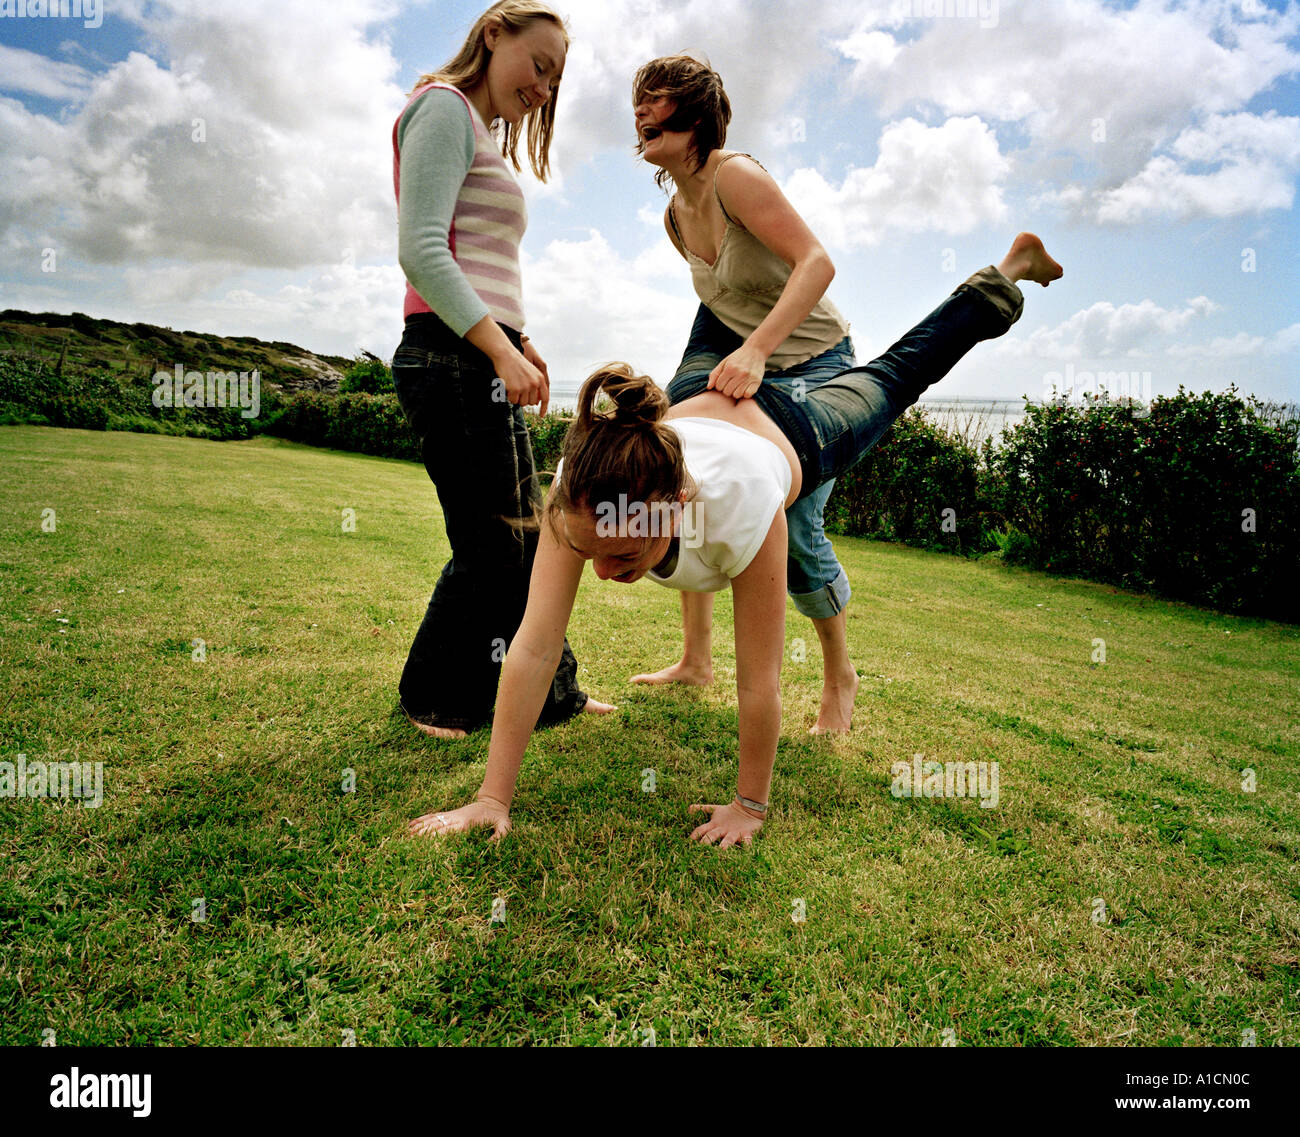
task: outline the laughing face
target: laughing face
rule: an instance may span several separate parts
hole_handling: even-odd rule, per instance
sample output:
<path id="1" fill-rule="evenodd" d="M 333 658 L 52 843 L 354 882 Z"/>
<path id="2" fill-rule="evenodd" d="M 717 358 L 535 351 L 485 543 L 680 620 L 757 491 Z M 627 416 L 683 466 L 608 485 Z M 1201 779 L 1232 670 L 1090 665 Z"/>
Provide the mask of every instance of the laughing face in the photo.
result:
<path id="1" fill-rule="evenodd" d="M 644 91 L 638 99 L 634 110 L 637 133 L 643 158 L 655 164 L 661 164 L 656 159 L 665 157 L 666 144 L 674 141 L 674 135 L 678 132 L 664 131 L 663 126 L 673 115 L 677 108 L 676 101 L 665 95 Z M 683 134 L 677 137 L 690 137 Z"/>
<path id="2" fill-rule="evenodd" d="M 516 125 L 529 113 L 542 107 L 551 96 L 562 75 L 566 54 L 565 37 L 559 26 L 547 19 L 535 19 L 517 33 L 511 33 L 498 24 L 490 24 L 484 31 L 485 44 L 492 53 L 487 72 L 486 83 L 490 113 L 489 120 L 499 118 Z"/>

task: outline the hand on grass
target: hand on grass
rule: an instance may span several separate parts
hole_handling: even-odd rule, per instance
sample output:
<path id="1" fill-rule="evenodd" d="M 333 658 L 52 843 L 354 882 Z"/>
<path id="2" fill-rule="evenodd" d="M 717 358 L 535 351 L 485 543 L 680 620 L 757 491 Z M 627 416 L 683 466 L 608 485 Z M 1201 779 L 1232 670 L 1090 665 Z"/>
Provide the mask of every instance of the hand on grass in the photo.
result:
<path id="1" fill-rule="evenodd" d="M 751 844 L 753 837 L 763 825 L 763 821 L 751 815 L 733 801 L 724 805 L 710 804 L 692 804 L 689 808 L 690 812 L 709 811 L 711 819 L 698 826 L 690 835 L 690 839 L 711 845 L 720 840 L 718 848 L 723 849 L 742 842 L 747 846 Z"/>
<path id="2" fill-rule="evenodd" d="M 429 813 L 411 821 L 408 826 L 409 836 L 426 836 L 456 832 L 463 832 L 475 827 L 492 826 L 494 830 L 491 840 L 495 841 L 505 836 L 512 828 L 508 810 L 494 802 L 476 801 L 455 810 Z"/>

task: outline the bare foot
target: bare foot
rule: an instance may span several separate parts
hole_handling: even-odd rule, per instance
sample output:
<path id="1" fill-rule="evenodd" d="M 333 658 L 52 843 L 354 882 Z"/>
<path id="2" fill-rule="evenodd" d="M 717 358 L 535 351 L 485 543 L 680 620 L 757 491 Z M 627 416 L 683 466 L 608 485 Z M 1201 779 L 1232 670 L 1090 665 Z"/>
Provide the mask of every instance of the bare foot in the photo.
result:
<path id="1" fill-rule="evenodd" d="M 630 682 L 656 685 L 676 683 L 702 686 L 709 685 L 713 680 L 711 661 L 702 667 L 687 664 L 684 660 L 655 673 L 643 673 L 632 677 Z"/>
<path id="2" fill-rule="evenodd" d="M 607 714 L 617 709 L 615 705 L 605 703 L 595 700 L 589 696 L 583 708 L 583 713 L 602 714 Z"/>
<path id="3" fill-rule="evenodd" d="M 821 705 L 817 722 L 808 732 L 813 735 L 845 733 L 851 729 L 853 707 L 860 680 L 855 671 L 851 671 L 834 681 L 824 681 Z"/>
<path id="4" fill-rule="evenodd" d="M 445 740 L 454 740 L 467 737 L 467 732 L 462 729 L 441 727 L 419 721 L 408 715 L 408 719 L 415 725 L 417 729 L 429 736 Z"/>
<path id="5" fill-rule="evenodd" d="M 1012 282 L 1027 280 L 1039 283 L 1044 287 L 1063 276 L 1063 268 L 1048 255 L 1041 240 L 1032 233 L 1022 232 L 1017 237 L 1007 255 L 997 269 Z"/>

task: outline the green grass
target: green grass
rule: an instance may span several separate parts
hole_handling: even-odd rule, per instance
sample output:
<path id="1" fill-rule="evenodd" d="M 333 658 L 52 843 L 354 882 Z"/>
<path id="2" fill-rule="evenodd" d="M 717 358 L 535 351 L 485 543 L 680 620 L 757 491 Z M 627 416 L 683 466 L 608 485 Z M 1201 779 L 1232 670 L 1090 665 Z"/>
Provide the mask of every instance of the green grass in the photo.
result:
<path id="1" fill-rule="evenodd" d="M 848 636 L 862 679 L 852 735 L 832 741 L 807 737 L 820 693 L 820 660 L 811 625 L 789 609 L 790 656 L 783 673 L 784 721 L 768 823 L 752 848 L 722 851 L 688 842 L 690 802 L 727 800 L 735 787 L 737 722 L 730 594 L 717 599 L 715 686 L 682 692 L 629 688 L 628 675 L 670 662 L 680 644 L 677 595 L 644 582 L 629 589 L 585 578 L 570 635 L 585 688 L 621 707 L 536 734 L 524 763 L 509 838 L 409 839 L 408 818 L 467 801 L 483 775 L 488 732 L 449 745 L 424 738 L 394 713 L 397 675 L 447 550 L 435 494 L 421 467 L 260 439 L 244 443 L 14 427 L 1 430 L 0 760 L 104 762 L 104 805 L 0 798 L 0 1043 L 117 1044 L 339 1044 L 467 1043 L 638 1044 L 648 1026 L 664 1044 L 938 1044 L 949 1027 L 960 1044 L 1239 1045 L 1246 1027 L 1264 1044 L 1300 1042 L 1300 633 L 1284 625 L 1242 619 L 1005 566 L 839 537 L 834 542 L 855 586 Z M 939 761 L 998 761 L 1001 802 L 892 797 L 890 765 L 918 753 Z M 657 793 L 642 793 L 642 769 L 657 771 Z M 506 900 L 506 924 L 491 923 L 494 898 Z M 42 510 L 55 509 L 56 532 L 41 532 Z M 355 509 L 356 533 L 342 532 L 342 510 Z M 1105 639 L 1106 663 L 1093 664 L 1094 639 Z"/>

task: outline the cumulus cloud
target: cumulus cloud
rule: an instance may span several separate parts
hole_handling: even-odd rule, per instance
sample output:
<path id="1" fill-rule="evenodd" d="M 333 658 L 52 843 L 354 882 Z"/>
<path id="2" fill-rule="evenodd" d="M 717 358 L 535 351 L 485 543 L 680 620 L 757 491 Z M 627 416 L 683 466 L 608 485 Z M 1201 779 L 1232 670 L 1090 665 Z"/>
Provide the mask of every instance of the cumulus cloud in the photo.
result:
<path id="1" fill-rule="evenodd" d="M 610 352 L 666 386 L 680 361 L 697 305 L 682 262 L 664 238 L 634 257 L 621 256 L 598 231 L 591 229 L 583 240 L 552 240 L 539 258 L 526 257 L 522 266 L 526 295 L 529 334 L 547 362 L 554 394 L 575 394 L 582 380 L 598 365 L 610 361 Z"/>
<path id="2" fill-rule="evenodd" d="M 1101 300 L 1053 327 L 1037 329 L 1027 336 L 999 342 L 997 349 L 1002 355 L 1057 359 L 1095 359 L 1145 355 L 1156 339 L 1179 332 L 1192 322 L 1218 310 L 1219 306 L 1203 295 L 1187 301 L 1185 308 L 1166 309 L 1147 298 L 1135 304 L 1116 305 Z"/>
<path id="3" fill-rule="evenodd" d="M 913 18 L 914 4 L 872 6 L 838 46 L 843 57 L 854 61 L 853 80 L 858 90 L 877 100 L 886 115 L 927 102 L 948 115 L 978 115 L 991 122 L 1012 124 L 1027 135 L 1029 146 L 1021 155 L 1026 169 L 1046 169 L 1064 153 L 1096 170 L 1095 185 L 1109 189 L 1142 175 L 1156 149 L 1199 124 L 1239 110 L 1280 80 L 1300 73 L 1300 56 L 1289 43 L 1300 29 L 1300 8 L 1289 3 L 1284 11 L 1227 0 L 1141 0 L 1131 5 L 1106 5 L 1080 0 L 1056 0 L 1052 3 L 1001 0 L 995 29 L 974 18 Z M 1261 132 L 1253 152 L 1266 182 L 1275 171 L 1262 156 L 1286 151 L 1289 139 L 1274 132 Z M 1176 168 L 1162 162 L 1141 187 L 1168 184 Z M 1250 195 L 1231 185 L 1234 199 L 1244 207 Z M 1280 172 L 1295 171 L 1283 160 Z"/>
<path id="4" fill-rule="evenodd" d="M 876 245 L 889 231 L 967 233 L 982 224 L 1004 220 L 1007 212 L 1000 183 L 1010 170 L 992 130 L 976 117 L 950 119 L 940 127 L 928 127 L 912 118 L 888 125 L 881 134 L 877 161 L 872 167 L 851 169 L 838 187 L 829 184 L 818 170 L 796 170 L 784 187 L 788 197 L 828 247 L 850 249 Z"/>
<path id="5" fill-rule="evenodd" d="M 1245 358 L 1255 356 L 1282 356 L 1294 358 L 1300 350 L 1300 323 L 1295 323 L 1268 336 L 1257 336 L 1242 332 L 1230 337 L 1217 337 L 1206 343 L 1191 345 L 1172 345 L 1166 350 L 1169 356 L 1184 360 L 1204 360 L 1208 361 Z"/>
<path id="6" fill-rule="evenodd" d="M 88 86 L 89 78 L 86 72 L 76 65 L 55 61 L 37 53 L 0 44 L 0 90 L 26 93 L 54 99 L 67 100 L 81 97 Z"/>
<path id="7" fill-rule="evenodd" d="M 1101 222 L 1133 223 L 1151 215 L 1221 217 L 1291 208 L 1295 195 L 1295 177 L 1300 168 L 1300 118 L 1279 116 L 1271 111 L 1264 115 L 1244 113 L 1210 118 L 1205 125 L 1182 131 L 1171 147 L 1172 154 L 1153 157 L 1138 175 L 1098 195 L 1097 216 Z M 1218 168 L 1199 173 L 1196 167 L 1209 165 Z"/>
<path id="8" fill-rule="evenodd" d="M 297 267 L 334 259 L 346 248 L 386 249 L 394 244 L 390 149 L 375 123 L 394 118 L 403 101 L 392 79 L 398 67 L 386 44 L 367 40 L 366 27 L 392 10 L 377 3 L 322 6 L 310 0 L 282 0 L 272 9 L 248 0 L 213 5 L 186 0 L 144 4 L 127 0 L 117 14 L 136 23 L 149 41 L 149 54 L 134 51 L 85 85 L 70 112 L 57 121 L 7 99 L 0 108 L 0 235 L 16 227 L 43 230 L 58 248 L 83 261 L 113 264 L 160 258 L 266 267 Z M 71 84 L 77 75 L 51 67 L 41 73 Z M 293 27 L 293 35 L 275 34 L 278 26 Z"/>

